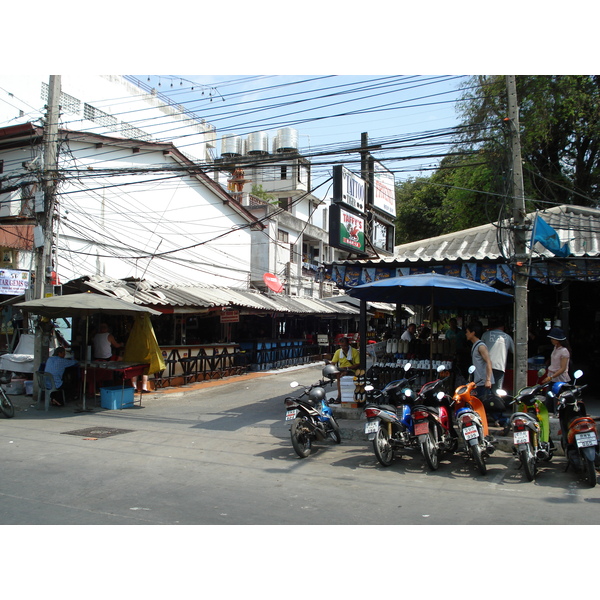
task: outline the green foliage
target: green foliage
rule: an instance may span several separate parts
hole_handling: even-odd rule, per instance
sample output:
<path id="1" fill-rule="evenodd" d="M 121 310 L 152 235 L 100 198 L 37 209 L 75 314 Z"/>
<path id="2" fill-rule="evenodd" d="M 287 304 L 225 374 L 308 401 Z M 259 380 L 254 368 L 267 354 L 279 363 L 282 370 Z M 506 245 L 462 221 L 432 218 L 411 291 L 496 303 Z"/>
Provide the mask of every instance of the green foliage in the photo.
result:
<path id="1" fill-rule="evenodd" d="M 510 160 L 510 127 L 505 76 L 475 76 L 465 86 L 465 92 L 459 104 L 462 121 L 452 153 L 442 160 L 438 169 L 429 177 L 409 179 L 396 187 L 397 214 L 396 229 L 396 242 L 400 244 L 456 231 L 505 218 L 512 208 Z M 594 206 L 600 202 L 600 76 L 518 76 L 516 80 L 525 191 L 529 209 L 533 209 L 536 201 Z"/>
<path id="2" fill-rule="evenodd" d="M 251 190 L 251 194 L 267 202 L 269 202 L 277 199 L 275 195 L 270 194 L 264 190 L 262 184 L 253 184 Z"/>

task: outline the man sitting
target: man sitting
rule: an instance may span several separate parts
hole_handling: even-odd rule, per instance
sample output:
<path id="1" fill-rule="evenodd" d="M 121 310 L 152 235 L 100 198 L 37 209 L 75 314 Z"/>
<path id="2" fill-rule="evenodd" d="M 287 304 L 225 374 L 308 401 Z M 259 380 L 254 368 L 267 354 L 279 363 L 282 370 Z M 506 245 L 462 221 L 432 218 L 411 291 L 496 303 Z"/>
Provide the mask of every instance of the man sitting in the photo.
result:
<path id="1" fill-rule="evenodd" d="M 337 378 L 338 396 L 334 403 L 341 403 L 341 377 L 347 375 L 354 375 L 354 370 L 360 366 L 360 356 L 358 350 L 350 346 L 349 340 L 346 336 L 339 339 L 340 348 L 335 353 L 331 361 L 331 363 L 336 365 L 339 371 Z"/>
<path id="2" fill-rule="evenodd" d="M 55 387 L 59 390 L 64 388 L 65 392 L 72 394 L 76 391 L 76 381 L 68 380 L 62 381 L 65 374 L 65 370 L 78 364 L 77 359 L 69 359 L 65 358 L 65 348 L 61 346 L 56 348 L 53 355 L 47 359 L 44 371 L 53 375 Z M 58 392 L 51 393 L 51 403 L 55 406 L 63 406 L 63 402 L 59 398 L 63 396 Z"/>

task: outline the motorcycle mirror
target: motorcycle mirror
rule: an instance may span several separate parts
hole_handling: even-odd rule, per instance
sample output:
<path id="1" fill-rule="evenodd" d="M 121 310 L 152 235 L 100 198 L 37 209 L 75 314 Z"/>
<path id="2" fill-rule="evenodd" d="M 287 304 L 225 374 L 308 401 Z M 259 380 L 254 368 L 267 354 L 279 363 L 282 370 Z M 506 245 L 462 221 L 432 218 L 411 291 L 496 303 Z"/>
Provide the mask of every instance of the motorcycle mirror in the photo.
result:
<path id="1" fill-rule="evenodd" d="M 468 370 L 469 375 L 470 374 L 474 373 L 476 369 L 475 365 L 471 365 Z"/>
<path id="2" fill-rule="evenodd" d="M 365 391 L 368 392 L 373 391 L 375 389 L 373 385 L 366 385 L 364 388 Z"/>
<path id="3" fill-rule="evenodd" d="M 407 397 L 412 397 L 413 393 L 411 389 L 409 388 L 404 388 L 406 389 L 402 390 L 403 395 L 404 395 Z"/>
<path id="4" fill-rule="evenodd" d="M 439 401 L 440 401 L 444 398 L 445 394 L 443 391 L 439 391 L 436 396 L 438 400 Z"/>
<path id="5" fill-rule="evenodd" d="M 537 374 L 540 379 L 546 372 L 546 368 L 540 368 Z"/>
<path id="6" fill-rule="evenodd" d="M 437 372 L 440 373 L 448 369 L 447 368 L 445 365 L 441 365 L 437 367 Z"/>
<path id="7" fill-rule="evenodd" d="M 506 390 L 502 389 L 497 389 L 496 391 L 496 395 L 500 397 L 506 397 L 508 394 Z"/>
<path id="8" fill-rule="evenodd" d="M 295 381 L 293 381 L 290 383 L 290 387 L 293 388 L 295 388 L 299 386 L 300 385 L 299 382 Z"/>
<path id="9" fill-rule="evenodd" d="M 405 364 L 404 368 L 405 372 L 408 372 L 412 367 L 411 363 L 409 362 Z"/>
<path id="10" fill-rule="evenodd" d="M 579 369 L 580 370 L 575 371 L 574 375 L 574 379 L 578 379 L 583 376 L 583 371 Z"/>

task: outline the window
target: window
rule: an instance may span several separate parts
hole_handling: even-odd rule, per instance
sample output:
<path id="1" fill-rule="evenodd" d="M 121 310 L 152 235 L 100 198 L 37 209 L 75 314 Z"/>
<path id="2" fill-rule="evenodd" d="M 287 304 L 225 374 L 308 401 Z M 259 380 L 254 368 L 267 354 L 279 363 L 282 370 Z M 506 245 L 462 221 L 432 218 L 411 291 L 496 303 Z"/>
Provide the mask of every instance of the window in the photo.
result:
<path id="1" fill-rule="evenodd" d="M 287 167 L 288 166 L 284 165 L 282 166 L 281 167 L 281 180 L 286 180 L 287 178 Z"/>
<path id="2" fill-rule="evenodd" d="M 279 201 L 279 207 L 289 212 L 291 211 L 292 207 L 292 199 L 293 198 L 290 197 L 286 198 L 280 198 Z"/>
<path id="3" fill-rule="evenodd" d="M 286 231 L 279 229 L 278 229 L 277 233 L 277 237 L 278 241 L 286 243 L 290 242 L 289 241 L 289 233 Z"/>

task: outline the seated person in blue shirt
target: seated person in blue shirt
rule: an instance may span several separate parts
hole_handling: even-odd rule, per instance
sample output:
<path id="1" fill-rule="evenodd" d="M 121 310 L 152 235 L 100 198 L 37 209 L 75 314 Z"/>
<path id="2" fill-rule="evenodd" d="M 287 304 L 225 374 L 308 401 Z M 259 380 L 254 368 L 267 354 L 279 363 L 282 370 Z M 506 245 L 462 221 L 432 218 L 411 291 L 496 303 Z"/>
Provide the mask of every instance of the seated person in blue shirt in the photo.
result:
<path id="1" fill-rule="evenodd" d="M 78 364 L 77 359 L 69 359 L 65 358 L 65 347 L 57 347 L 52 356 L 47 359 L 44 371 L 53 375 L 55 386 L 57 389 L 64 389 L 66 395 L 76 395 L 77 385 L 77 378 L 65 376 L 65 370 Z M 62 406 L 62 393 L 53 392 L 51 395 L 51 403 L 56 406 Z"/>

